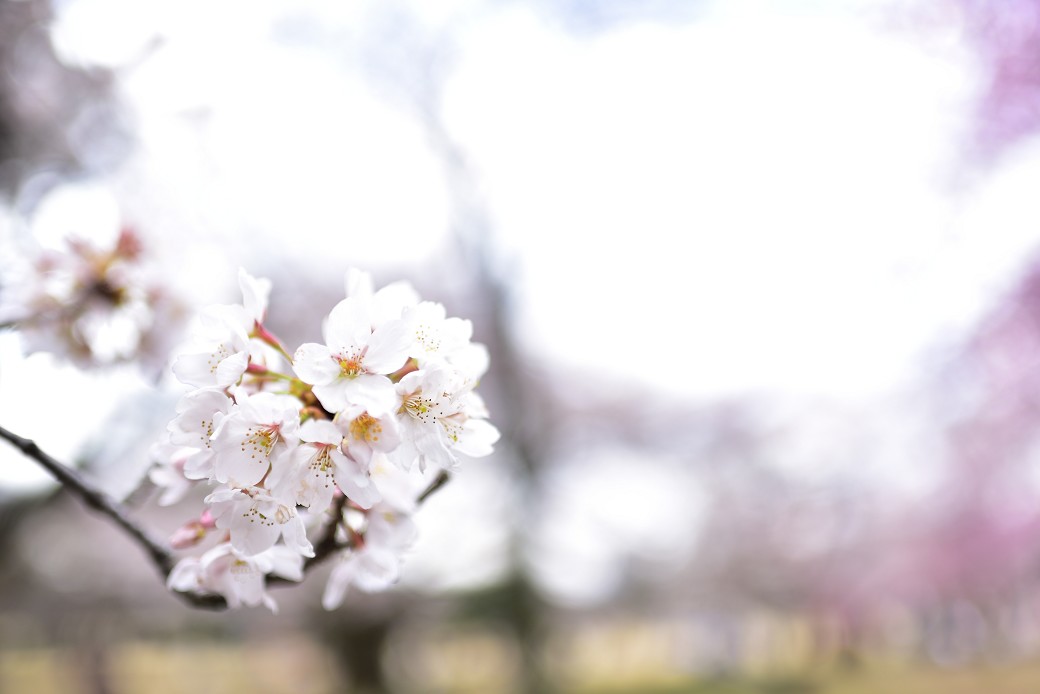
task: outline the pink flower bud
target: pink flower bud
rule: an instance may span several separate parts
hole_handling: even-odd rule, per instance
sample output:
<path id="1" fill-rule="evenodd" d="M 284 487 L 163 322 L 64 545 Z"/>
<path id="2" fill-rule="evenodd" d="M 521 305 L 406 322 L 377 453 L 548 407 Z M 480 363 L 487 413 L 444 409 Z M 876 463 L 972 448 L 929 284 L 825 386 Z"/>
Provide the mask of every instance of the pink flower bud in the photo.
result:
<path id="1" fill-rule="evenodd" d="M 198 520 L 193 520 L 175 531 L 170 538 L 170 544 L 175 549 L 185 549 L 195 545 L 204 538 L 207 532 L 207 528 Z"/>

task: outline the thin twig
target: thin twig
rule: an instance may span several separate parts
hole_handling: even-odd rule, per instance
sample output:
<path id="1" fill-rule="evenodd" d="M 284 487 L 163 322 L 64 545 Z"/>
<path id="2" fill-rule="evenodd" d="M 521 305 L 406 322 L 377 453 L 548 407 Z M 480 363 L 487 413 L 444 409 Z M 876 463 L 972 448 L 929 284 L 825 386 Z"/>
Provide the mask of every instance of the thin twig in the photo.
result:
<path id="1" fill-rule="evenodd" d="M 425 502 L 427 498 L 444 486 L 450 479 L 449 473 L 442 469 L 435 478 L 427 487 L 424 491 L 419 494 L 416 500 L 419 505 Z"/>

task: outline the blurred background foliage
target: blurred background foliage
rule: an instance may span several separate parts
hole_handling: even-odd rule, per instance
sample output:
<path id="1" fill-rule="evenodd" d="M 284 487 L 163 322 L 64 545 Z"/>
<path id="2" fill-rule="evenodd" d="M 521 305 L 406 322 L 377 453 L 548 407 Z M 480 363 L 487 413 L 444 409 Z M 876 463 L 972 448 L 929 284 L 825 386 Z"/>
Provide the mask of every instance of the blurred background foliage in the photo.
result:
<path id="1" fill-rule="evenodd" d="M 237 266 L 274 281 L 269 325 L 290 345 L 315 339 L 322 315 L 340 298 L 345 267 L 365 266 L 383 283 L 402 277 L 473 324 L 493 363 L 481 389 L 504 436 L 492 458 L 467 462 L 419 514 L 420 538 L 400 585 L 384 595 L 351 594 L 341 611 L 320 611 L 323 571 L 277 596 L 281 612 L 194 613 L 169 596 L 137 549 L 9 449 L 0 452 L 0 692 L 553 692 L 1025 692 L 1040 689 L 1040 466 L 1037 418 L 1040 401 L 1040 197 L 1040 1 L 936 0 L 902 3 L 459 0 L 434 6 L 413 2 L 128 2 L 124 0 L 0 0 L 0 264 L 65 235 L 105 235 L 112 210 L 142 233 L 171 283 L 196 306 L 232 300 Z M 25 355 L 13 333 L 0 334 L 0 422 L 81 468 L 158 530 L 171 533 L 192 510 L 157 508 L 144 478 L 148 449 L 171 416 L 177 385 L 124 366 L 85 375 L 46 355 Z"/>

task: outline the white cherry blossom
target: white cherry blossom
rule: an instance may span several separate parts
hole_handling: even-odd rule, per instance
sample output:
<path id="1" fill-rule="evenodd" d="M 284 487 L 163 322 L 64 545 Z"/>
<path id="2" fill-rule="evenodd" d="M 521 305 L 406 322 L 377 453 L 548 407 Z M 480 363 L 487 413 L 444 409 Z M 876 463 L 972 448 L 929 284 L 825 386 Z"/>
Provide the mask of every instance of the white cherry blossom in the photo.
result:
<path id="1" fill-rule="evenodd" d="M 395 387 L 401 403 L 397 412 L 404 442 L 391 454 L 391 459 L 408 470 L 417 459 L 422 471 L 431 465 L 448 469 L 457 463 L 456 451 L 471 456 L 489 455 L 493 443 L 499 439 L 499 432 L 495 427 L 481 418 L 486 412 L 482 401 L 467 389 L 472 385 L 445 368 L 435 367 L 408 373 Z"/>
<path id="2" fill-rule="evenodd" d="M 180 355 L 173 364 L 174 375 L 183 383 L 202 388 L 212 387 L 223 388 L 237 383 L 245 372 L 249 364 L 251 348 L 249 334 L 251 328 L 245 309 L 237 305 L 208 306 L 200 315 L 193 330 L 197 351 Z"/>
<path id="3" fill-rule="evenodd" d="M 490 358 L 487 348 L 482 344 L 471 342 L 458 349 L 454 350 L 448 358 L 450 368 L 454 370 L 465 388 L 474 388 L 489 368 Z"/>
<path id="4" fill-rule="evenodd" d="M 472 334 L 472 322 L 458 318 L 447 318 L 445 307 L 440 303 L 425 301 L 405 310 L 402 316 L 413 339 L 413 344 L 408 356 L 415 358 L 420 368 L 432 362 L 437 363 L 446 361 L 469 345 Z"/>
<path id="5" fill-rule="evenodd" d="M 220 488 L 205 498 L 217 528 L 229 530 L 232 546 L 243 555 L 251 556 L 264 551 L 273 546 L 280 538 L 284 538 L 285 545 L 303 556 L 314 556 L 313 548 L 306 536 L 306 529 L 292 502 L 272 497 L 265 489 L 251 487 L 242 489 Z"/>
<path id="6" fill-rule="evenodd" d="M 241 398 L 232 411 L 221 420 L 212 437 L 212 447 L 214 454 L 214 477 L 217 481 L 235 486 L 248 486 L 259 483 L 269 471 L 273 461 L 297 445 L 302 403 L 292 396 L 262 392 Z"/>
<path id="7" fill-rule="evenodd" d="M 238 383 L 251 361 L 262 364 L 266 362 L 267 351 L 260 341 L 252 338 L 256 327 L 263 322 L 266 315 L 271 282 L 264 278 L 256 278 L 240 268 L 238 280 L 243 297 L 243 304 L 211 306 L 201 312 L 193 332 L 197 351 L 181 355 L 173 365 L 174 374 L 183 383 L 202 388 L 211 387 L 224 388 Z"/>
<path id="8" fill-rule="evenodd" d="M 213 469 L 212 438 L 216 428 L 233 407 L 234 403 L 222 390 L 203 389 L 191 392 L 182 397 L 177 406 L 177 416 L 167 427 L 171 444 L 195 449 L 195 453 L 186 459 L 183 466 L 185 476 L 191 479 L 203 479 L 211 476 Z"/>
<path id="9" fill-rule="evenodd" d="M 293 359 L 293 367 L 297 375 L 305 382 L 313 386 L 313 392 L 325 409 L 335 414 L 351 405 L 360 405 L 372 410 L 384 411 L 390 408 L 393 398 L 393 384 L 387 376 L 401 368 L 407 360 L 410 342 L 405 324 L 397 318 L 374 326 L 371 301 L 360 297 L 348 297 L 337 304 L 329 314 L 324 330 L 326 344 L 307 343 L 298 348 Z"/>
<path id="10" fill-rule="evenodd" d="M 327 420 L 318 421 L 310 420 L 300 426 L 301 445 L 294 449 L 288 460 L 273 471 L 267 482 L 268 486 L 295 503 L 309 508 L 311 512 L 321 512 L 329 507 L 336 489 L 335 474 L 336 464 L 331 455 L 338 450 L 342 436 L 338 428 Z"/>
<path id="11" fill-rule="evenodd" d="M 269 300 L 269 296 L 272 286 L 270 280 L 266 278 L 255 278 L 244 269 L 240 267 L 238 277 L 240 289 L 243 295 L 243 307 L 247 318 L 258 324 L 262 324 L 266 316 Z"/>
<path id="12" fill-rule="evenodd" d="M 500 438 L 500 431 L 486 419 L 488 413 L 482 398 L 472 390 L 462 390 L 453 397 L 454 412 L 440 420 L 440 424 L 444 427 L 451 446 L 455 451 L 470 457 L 482 457 L 492 454 L 494 445 Z"/>
<path id="13" fill-rule="evenodd" d="M 300 581 L 303 577 L 303 556 L 284 546 L 274 546 L 264 552 L 251 556 L 244 555 L 236 551 L 230 543 L 221 543 L 198 558 L 192 557 L 182 559 L 169 574 L 167 585 L 172 590 L 187 592 L 214 593 L 223 596 L 230 608 L 264 605 L 273 612 L 277 612 L 277 604 L 265 591 L 265 578 L 269 573 L 294 581 Z"/>
<path id="14" fill-rule="evenodd" d="M 343 553 L 330 574 L 323 594 L 322 603 L 325 610 L 332 610 L 342 604 L 348 588 L 352 585 L 365 592 L 383 591 L 398 580 L 403 553 L 413 544 L 416 536 L 416 527 L 410 515 L 387 504 L 381 504 L 374 507 L 366 516 L 366 524 L 361 533 L 355 533 L 355 540 L 360 546 Z"/>
<path id="15" fill-rule="evenodd" d="M 395 387 L 401 404 L 396 413 L 403 436 L 402 444 L 389 457 L 405 470 L 410 470 L 415 461 L 419 461 L 420 469 L 425 470 L 428 464 L 444 468 L 451 467 L 457 460 L 450 452 L 445 432 L 438 421 L 450 414 L 450 401 L 443 390 L 449 374 L 439 369 L 426 369 L 406 374 Z"/>
<path id="16" fill-rule="evenodd" d="M 343 452 L 363 469 L 367 471 L 374 453 L 378 452 L 389 453 L 398 447 L 402 440 L 400 429 L 396 417 L 392 414 L 371 413 L 360 406 L 355 406 L 340 412 L 335 419 L 343 433 L 342 446 Z"/>
<path id="17" fill-rule="evenodd" d="M 472 326 L 468 320 L 447 317 L 442 304 L 420 301 L 412 286 L 401 281 L 376 290 L 369 274 L 354 270 L 345 279 L 346 298 L 333 307 L 323 326 L 324 344 L 306 343 L 295 350 L 289 374 L 277 354 L 287 357 L 289 351 L 265 328 L 271 284 L 239 271 L 242 304 L 207 308 L 199 322 L 199 349 L 176 360 L 173 371 L 181 381 L 196 388 L 180 400 L 165 443 L 155 448 L 161 464 L 151 476 L 164 490 L 163 503 L 179 498 L 195 482 L 211 484 L 202 515 L 194 514 L 171 538 L 180 550 L 204 542 L 214 528 L 226 533 L 226 541 L 196 559 L 184 559 L 169 576 L 170 589 L 222 594 L 230 606 L 275 605 L 265 591 L 266 576 L 272 573 L 299 580 L 306 557 L 316 556 L 304 518 L 321 519 L 319 546 L 326 552 L 331 538 L 349 546 L 329 576 L 322 603 L 330 609 L 340 604 L 351 584 L 365 591 L 382 590 L 398 579 L 402 556 L 415 537 L 414 511 L 438 469 L 455 466 L 458 455 L 487 456 L 499 435 L 474 388 L 488 367 L 487 349 L 471 342 Z"/>
<path id="18" fill-rule="evenodd" d="M 304 443 L 294 451 L 288 464 L 272 475 L 268 482 L 272 488 L 285 489 L 287 494 L 299 505 L 307 506 L 313 512 L 325 510 L 330 504 L 337 486 L 353 503 L 362 508 L 369 508 L 380 499 L 378 489 L 371 483 L 367 464 L 362 465 L 342 452 L 341 447 L 345 443 L 343 431 L 337 424 L 327 420 L 309 420 L 300 427 L 300 438 Z"/>
<path id="19" fill-rule="evenodd" d="M 191 447 L 177 446 L 166 441 L 154 444 L 150 450 L 150 456 L 156 463 L 149 471 L 149 480 L 158 488 L 162 490 L 158 500 L 159 506 L 168 506 L 179 502 L 191 489 L 196 478 L 190 478 L 185 473 L 185 464 L 187 460 L 198 454 L 198 450 Z"/>
<path id="20" fill-rule="evenodd" d="M 18 258 L 5 269 L 0 296 L 0 322 L 17 326 L 25 350 L 49 352 L 82 368 L 92 368 L 136 360 L 150 371 L 166 363 L 169 348 L 179 340 L 184 321 L 185 307 L 158 266 L 148 259 L 146 238 L 132 228 L 124 226 L 110 244 L 98 245 L 73 237 L 67 238 L 63 248 L 35 248 L 28 258 Z"/>
<path id="21" fill-rule="evenodd" d="M 336 464 L 336 482 L 345 495 L 356 505 L 364 509 L 370 508 L 381 499 L 378 487 L 372 483 L 368 467 L 345 455 L 340 450 L 330 452 Z"/>
<path id="22" fill-rule="evenodd" d="M 374 283 L 370 274 L 356 268 L 350 268 L 347 272 L 345 282 L 346 296 L 366 300 L 370 306 L 373 325 L 379 325 L 388 321 L 401 318 L 405 309 L 414 306 L 420 302 L 420 297 L 411 284 L 405 281 L 394 282 L 383 287 L 377 291 L 374 290 Z"/>

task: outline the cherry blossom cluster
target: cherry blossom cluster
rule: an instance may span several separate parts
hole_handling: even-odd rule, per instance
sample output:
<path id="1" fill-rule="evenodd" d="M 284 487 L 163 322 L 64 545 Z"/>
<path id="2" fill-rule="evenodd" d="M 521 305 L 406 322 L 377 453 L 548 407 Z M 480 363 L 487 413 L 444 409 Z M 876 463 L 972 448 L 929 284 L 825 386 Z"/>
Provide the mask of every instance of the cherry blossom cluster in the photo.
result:
<path id="1" fill-rule="evenodd" d="M 84 369 L 135 360 L 156 370 L 165 363 L 185 312 L 184 305 L 157 276 L 154 265 L 148 262 L 141 237 L 127 226 L 121 230 L 111 247 L 99 247 L 83 239 L 69 238 L 64 249 L 40 249 L 20 267 L 8 268 L 0 306 L 0 323 L 17 328 L 27 352 L 50 352 Z"/>
<path id="2" fill-rule="evenodd" d="M 173 545 L 180 549 L 217 540 L 202 556 L 183 558 L 167 578 L 171 590 L 223 595 L 229 606 L 275 605 L 266 588 L 273 578 L 299 580 L 318 551 L 337 555 L 322 600 L 327 610 L 340 605 L 350 585 L 369 591 L 385 588 L 397 579 L 402 556 L 416 535 L 412 517 L 423 490 L 439 472 L 457 466 L 458 456 L 488 456 L 499 436 L 475 387 L 488 365 L 487 349 L 471 341 L 471 322 L 447 316 L 442 304 L 421 300 L 408 283 L 394 283 L 375 292 L 370 275 L 353 269 L 346 276 L 346 295 L 324 319 L 324 343 L 306 343 L 291 353 L 264 327 L 271 284 L 242 270 L 239 275 L 243 303 L 209 307 L 198 317 L 195 351 L 180 355 L 172 365 L 176 378 L 194 388 L 182 397 L 169 428 L 169 440 L 156 447 L 158 464 L 150 476 L 164 491 L 159 503 L 172 504 L 195 484 L 209 485 L 205 511 L 174 534 Z"/>

